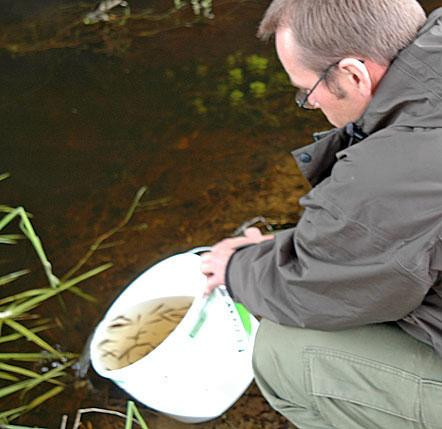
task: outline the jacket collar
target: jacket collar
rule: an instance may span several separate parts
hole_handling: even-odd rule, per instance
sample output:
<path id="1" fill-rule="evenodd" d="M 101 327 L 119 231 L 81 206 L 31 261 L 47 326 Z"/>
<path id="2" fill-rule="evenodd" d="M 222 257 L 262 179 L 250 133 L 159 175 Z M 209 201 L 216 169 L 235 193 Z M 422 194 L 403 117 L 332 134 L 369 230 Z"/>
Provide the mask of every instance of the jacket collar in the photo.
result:
<path id="1" fill-rule="evenodd" d="M 342 128 L 314 134 L 315 142 L 291 152 L 300 170 L 313 187 L 329 176 L 340 151 L 360 141 L 379 130 L 391 125 L 406 127 L 442 127 L 442 113 L 440 107 L 442 103 L 442 82 L 440 69 L 441 59 L 442 23 L 442 7 L 434 11 L 428 18 L 425 24 L 419 32 L 416 40 L 403 50 L 393 62 L 380 84 L 376 93 L 362 117 L 355 123 L 351 123 Z"/>
<path id="2" fill-rule="evenodd" d="M 391 64 L 386 74 L 380 83 L 373 98 L 362 117 L 355 123 L 368 135 L 391 125 L 410 128 L 429 128 L 442 127 L 442 76 L 441 72 L 442 62 L 442 8 L 438 8 L 431 14 L 413 42 L 401 51 Z"/>
<path id="3" fill-rule="evenodd" d="M 362 131 L 358 125 L 354 123 L 350 123 L 346 127 L 333 129 L 325 132 L 315 133 L 313 135 L 315 142 L 299 149 L 293 151 L 292 154 L 300 170 L 313 187 L 314 186 L 330 175 L 332 167 L 336 161 L 337 153 L 346 148 L 363 140 L 367 135 Z"/>

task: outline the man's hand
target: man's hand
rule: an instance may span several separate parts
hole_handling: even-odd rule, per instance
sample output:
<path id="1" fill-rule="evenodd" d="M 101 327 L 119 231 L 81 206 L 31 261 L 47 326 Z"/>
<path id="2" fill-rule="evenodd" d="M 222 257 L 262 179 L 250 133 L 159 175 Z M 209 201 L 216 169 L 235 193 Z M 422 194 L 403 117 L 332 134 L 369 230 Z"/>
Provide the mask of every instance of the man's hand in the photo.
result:
<path id="1" fill-rule="evenodd" d="M 258 228 L 253 227 L 245 229 L 244 236 L 224 239 L 212 247 L 210 252 L 204 253 L 201 257 L 201 271 L 207 276 L 207 286 L 205 292 L 206 295 L 210 294 L 215 288 L 225 283 L 226 267 L 231 256 L 237 248 L 250 244 L 258 243 L 267 240 L 273 239 L 274 235 L 262 235 Z"/>

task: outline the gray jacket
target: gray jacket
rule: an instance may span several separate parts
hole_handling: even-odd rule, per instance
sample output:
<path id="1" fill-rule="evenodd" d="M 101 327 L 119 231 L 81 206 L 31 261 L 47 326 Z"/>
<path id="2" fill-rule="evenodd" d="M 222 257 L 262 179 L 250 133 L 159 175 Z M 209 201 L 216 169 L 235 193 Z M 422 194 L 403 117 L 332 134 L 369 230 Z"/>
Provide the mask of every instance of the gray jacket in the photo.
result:
<path id="1" fill-rule="evenodd" d="M 296 228 L 277 233 L 275 239 L 237 250 L 229 261 L 226 277 L 227 287 L 233 297 L 247 306 L 252 313 L 283 324 L 323 330 L 335 330 L 368 324 L 395 321 L 410 334 L 431 345 L 442 355 L 442 210 L 442 7 L 432 13 L 414 42 L 401 51 L 382 80 L 370 105 L 357 123 L 332 131 L 316 142 L 293 153 L 298 165 L 314 188 L 299 201 L 305 210 Z"/>

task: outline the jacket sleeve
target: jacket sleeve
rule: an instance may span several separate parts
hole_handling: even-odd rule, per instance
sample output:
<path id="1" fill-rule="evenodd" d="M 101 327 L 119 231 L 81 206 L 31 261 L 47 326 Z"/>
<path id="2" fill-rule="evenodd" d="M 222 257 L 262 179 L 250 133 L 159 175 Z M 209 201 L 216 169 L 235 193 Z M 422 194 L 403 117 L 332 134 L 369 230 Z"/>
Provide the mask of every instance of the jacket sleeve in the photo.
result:
<path id="1" fill-rule="evenodd" d="M 382 191 L 358 187 L 332 176 L 316 187 L 300 202 L 306 208 L 296 228 L 277 233 L 274 240 L 243 248 L 234 253 L 229 262 L 226 275 L 226 285 L 234 299 L 241 302 L 254 314 L 283 324 L 325 330 L 334 330 L 374 323 L 399 320 L 418 307 L 433 284 L 437 273 L 430 269 L 428 243 L 419 244 L 419 240 L 403 240 L 399 232 L 394 236 L 385 236 L 376 225 L 381 217 L 385 223 L 382 205 L 371 201 L 383 199 Z M 406 228 L 407 220 L 392 217 L 391 222 L 401 223 Z M 401 213 L 401 201 L 393 201 L 397 210 Z M 364 216 L 357 216 L 356 210 L 364 210 Z M 340 207 L 336 201 L 344 201 Z M 407 255 L 413 255 L 411 259 L 407 259 Z"/>

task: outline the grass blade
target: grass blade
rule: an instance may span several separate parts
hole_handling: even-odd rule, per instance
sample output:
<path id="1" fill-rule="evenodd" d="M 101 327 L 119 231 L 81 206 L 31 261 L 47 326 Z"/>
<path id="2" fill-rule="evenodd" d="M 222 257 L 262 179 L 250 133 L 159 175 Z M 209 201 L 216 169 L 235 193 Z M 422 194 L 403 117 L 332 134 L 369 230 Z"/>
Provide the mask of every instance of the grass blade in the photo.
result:
<path id="1" fill-rule="evenodd" d="M 17 373 L 28 377 L 35 378 L 40 376 L 39 374 L 33 371 L 20 367 L 0 362 L 0 369 L 6 371 Z"/>
<path id="2" fill-rule="evenodd" d="M 22 426 L 14 425 L 4 424 L 0 424 L 0 429 L 47 429 L 45 428 L 40 428 L 34 427 Z"/>
<path id="3" fill-rule="evenodd" d="M 133 417 L 133 405 L 132 401 L 128 401 L 127 405 L 126 420 L 125 425 L 125 429 L 132 429 Z"/>
<path id="4" fill-rule="evenodd" d="M 0 235 L 0 244 L 8 244 L 12 245 L 13 244 L 17 244 L 18 240 L 25 238 L 23 235 L 19 234 L 3 234 L 5 235 Z"/>
<path id="5" fill-rule="evenodd" d="M 16 377 L 6 372 L 0 371 L 0 379 L 11 381 L 17 381 L 20 380 Z"/>
<path id="6" fill-rule="evenodd" d="M 0 398 L 4 397 L 23 389 L 30 390 L 38 385 L 51 379 L 65 375 L 64 369 L 72 365 L 74 361 L 71 361 L 67 363 L 51 370 L 46 373 L 41 375 L 37 378 L 25 380 L 18 383 L 13 384 L 0 389 Z"/>
<path id="7" fill-rule="evenodd" d="M 69 291 L 70 292 L 82 298 L 87 301 L 94 303 L 98 302 L 97 301 L 97 299 L 93 296 L 85 292 L 80 288 L 76 286 L 74 286 L 70 288 Z"/>
<path id="8" fill-rule="evenodd" d="M 16 210 L 17 209 L 4 205 L 0 204 L 0 212 L 6 213 L 10 213 Z M 28 217 L 29 218 L 33 218 L 33 215 L 31 213 L 27 212 L 25 212 Z"/>
<path id="9" fill-rule="evenodd" d="M 124 218 L 116 226 L 107 232 L 99 236 L 96 240 L 90 247 L 88 251 L 83 258 L 62 277 L 61 280 L 64 281 L 68 279 L 83 267 L 83 266 L 90 258 L 95 251 L 100 248 L 104 241 L 108 240 L 112 236 L 120 230 L 125 227 L 132 217 L 139 204 L 142 197 L 147 191 L 147 187 L 143 186 L 138 190 L 132 203 Z"/>
<path id="10" fill-rule="evenodd" d="M 31 270 L 23 269 L 25 270 L 20 270 L 0 277 L 0 286 L 4 285 L 13 281 L 20 277 L 25 275 L 29 273 L 30 271 Z M 1 245 L 1 240 L 0 243 Z"/>
<path id="11" fill-rule="evenodd" d="M 110 263 L 106 263 L 87 272 L 80 275 L 73 279 L 69 280 L 64 283 L 60 283 L 57 287 L 49 289 L 47 293 L 41 295 L 34 298 L 30 299 L 26 302 L 18 305 L 12 310 L 13 314 L 11 317 L 15 317 L 18 315 L 30 310 L 49 298 L 62 292 L 81 282 L 102 272 L 110 268 L 114 264 Z"/>
<path id="12" fill-rule="evenodd" d="M 37 407 L 43 403 L 44 402 L 60 393 L 64 390 L 64 387 L 60 386 L 58 386 L 51 389 L 45 393 L 32 400 L 27 406 L 26 412 L 27 411 L 29 411 Z"/>
<path id="13" fill-rule="evenodd" d="M 7 172 L 5 173 L 0 174 L 0 181 L 4 180 L 10 177 L 10 173 Z"/>
<path id="14" fill-rule="evenodd" d="M 4 322 L 6 324 L 16 331 L 21 334 L 29 340 L 33 342 L 40 347 L 45 350 L 55 355 L 59 358 L 61 358 L 61 354 L 49 344 L 33 332 L 24 326 L 15 321 L 11 319 L 5 319 Z"/>
<path id="15" fill-rule="evenodd" d="M 4 336 L 0 336 L 0 344 L 3 343 L 17 340 L 18 339 L 23 337 L 23 335 L 19 333 L 13 333 L 15 334 L 11 334 Z M 51 324 L 45 324 L 47 325 L 43 325 L 32 328 L 30 330 L 35 333 L 38 332 L 52 328 L 57 325 Z"/>
<path id="16" fill-rule="evenodd" d="M 143 429 L 148 429 L 148 427 L 144 419 L 133 401 L 128 401 L 128 413 L 129 411 L 129 407 L 132 408 L 133 413 L 134 413 L 139 425 Z"/>
<path id="17" fill-rule="evenodd" d="M 50 359 L 58 358 L 58 354 L 57 356 L 47 352 L 41 352 L 39 353 L 0 353 L 0 360 L 13 360 L 25 362 L 39 362 Z M 79 356 L 77 354 L 69 353 L 61 353 L 63 359 L 73 359 Z"/>
<path id="18" fill-rule="evenodd" d="M 26 411 L 26 406 L 21 406 L 16 408 L 5 411 L 0 413 L 0 421 L 4 421 L 10 419 L 12 420 L 16 418 Z M 6 428 L 9 427 L 5 424 L 0 424 L 0 428 Z"/>
<path id="19" fill-rule="evenodd" d="M 0 389 L 0 398 L 10 395 L 18 391 L 26 389 L 26 390 L 30 390 L 34 387 L 42 382 L 47 381 L 43 379 L 31 379 L 27 379 L 14 384 L 12 384 Z M 54 377 L 63 375 L 65 374 L 61 372 L 61 373 L 55 375 L 51 375 L 51 377 Z"/>
<path id="20" fill-rule="evenodd" d="M 33 297 L 48 293 L 49 292 L 53 290 L 54 289 L 48 288 L 39 288 L 37 289 L 32 289 L 13 295 L 8 296 L 2 299 L 0 299 L 0 305 L 3 305 L 11 302 L 23 300 L 27 298 Z"/>

